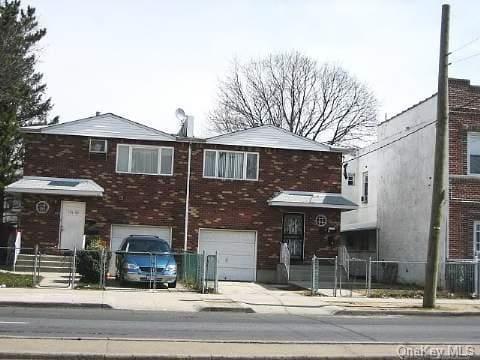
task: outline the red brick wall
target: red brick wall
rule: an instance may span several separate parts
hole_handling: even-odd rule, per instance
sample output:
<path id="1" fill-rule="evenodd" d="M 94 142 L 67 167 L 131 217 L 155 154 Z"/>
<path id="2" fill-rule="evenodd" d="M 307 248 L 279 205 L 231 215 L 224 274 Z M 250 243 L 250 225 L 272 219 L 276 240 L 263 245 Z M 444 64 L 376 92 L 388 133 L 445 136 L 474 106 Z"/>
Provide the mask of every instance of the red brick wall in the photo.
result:
<path id="1" fill-rule="evenodd" d="M 153 142 L 115 139 L 109 139 L 107 157 L 100 155 L 88 155 L 89 137 L 46 135 L 35 135 L 27 136 L 24 176 L 47 176 L 92 179 L 105 189 L 103 198 L 80 197 L 79 201 L 87 201 L 86 219 L 96 220 L 102 237 L 109 241 L 111 224 L 126 224 L 172 226 L 172 243 L 175 248 L 183 248 L 183 230 L 185 195 L 185 173 L 187 157 L 186 145 L 181 143 L 153 143 L 157 145 L 175 146 L 174 163 L 174 176 L 161 176 L 115 173 L 116 153 L 116 143 L 132 143 L 151 144 Z M 37 216 L 33 207 L 35 196 L 24 195 L 24 211 L 21 217 L 21 225 L 24 230 L 22 237 L 26 244 L 42 243 L 54 246 L 58 243 L 58 228 L 59 216 L 51 210 L 48 216 Z M 64 197 L 50 197 L 55 204 L 54 209 L 59 212 L 60 199 L 68 199 Z M 49 235 L 44 237 L 40 236 L 44 231 Z M 49 221 L 46 227 L 44 221 Z M 47 227 L 51 230 L 41 230 Z M 39 218 L 46 218 L 40 222 Z"/>
<path id="2" fill-rule="evenodd" d="M 107 157 L 88 155 L 88 137 L 31 134 L 26 137 L 25 176 L 48 176 L 92 179 L 105 189 L 103 198 L 83 198 L 79 201 L 87 201 L 86 218 L 96 221 L 102 236 L 109 241 L 111 224 L 134 224 L 172 226 L 173 248 L 182 249 L 184 240 L 184 219 L 186 175 L 189 144 L 109 139 Z M 338 232 L 327 234 L 325 229 L 320 229 L 313 224 L 316 214 L 326 214 L 329 220 L 329 226 L 334 226 L 339 230 L 340 214 L 339 210 L 305 209 L 281 209 L 269 207 L 266 201 L 279 190 L 291 190 L 341 192 L 341 154 L 337 153 L 256 148 L 246 148 L 223 146 L 208 146 L 208 148 L 236 149 L 259 152 L 259 181 L 220 180 L 203 178 L 203 150 L 206 144 L 193 144 L 190 191 L 189 249 L 197 248 L 198 228 L 224 228 L 257 231 L 257 256 L 259 268 L 274 268 L 278 261 L 282 224 L 282 211 L 305 212 L 305 257 L 310 258 L 315 251 L 317 255 L 332 254 L 332 249 L 329 245 L 329 236 L 338 240 Z M 174 176 L 162 176 L 119 174 L 115 173 L 116 143 L 134 143 L 175 146 Z M 62 199 L 71 200 L 65 197 L 55 196 L 43 197 L 24 195 L 24 209 L 21 219 L 24 243 L 31 245 L 37 243 L 54 246 L 58 243 L 58 227 L 60 203 Z M 50 212 L 46 215 L 35 214 L 34 204 L 40 199 L 47 199 L 51 206 Z"/>
<path id="3" fill-rule="evenodd" d="M 339 230 L 340 214 L 339 210 L 306 209 L 296 208 L 282 209 L 270 207 L 266 202 L 277 192 L 283 190 L 294 190 L 332 192 L 341 193 L 341 154 L 337 153 L 284 150 L 280 149 L 238 148 L 243 151 L 259 151 L 259 181 L 247 181 L 206 179 L 202 177 L 203 167 L 203 148 L 215 148 L 215 146 L 197 145 L 196 150 L 192 153 L 189 242 L 193 248 L 197 246 L 198 228 L 229 228 L 241 230 L 257 230 L 257 260 L 259 268 L 274 268 L 278 261 L 279 249 L 282 233 L 282 212 L 298 212 L 305 213 L 305 258 L 311 258 L 315 250 L 327 249 L 331 254 L 331 249 L 327 247 L 326 234 L 312 223 L 317 214 L 326 214 L 331 225 Z M 226 146 L 217 146 L 218 149 Z"/>
<path id="4" fill-rule="evenodd" d="M 480 132 L 480 86 L 471 86 L 468 80 L 449 79 L 449 102 L 450 108 L 449 131 L 449 169 L 450 175 L 449 238 L 449 258 L 471 258 L 473 254 L 473 221 L 480 221 L 480 177 L 468 176 L 467 161 L 467 132 Z"/>

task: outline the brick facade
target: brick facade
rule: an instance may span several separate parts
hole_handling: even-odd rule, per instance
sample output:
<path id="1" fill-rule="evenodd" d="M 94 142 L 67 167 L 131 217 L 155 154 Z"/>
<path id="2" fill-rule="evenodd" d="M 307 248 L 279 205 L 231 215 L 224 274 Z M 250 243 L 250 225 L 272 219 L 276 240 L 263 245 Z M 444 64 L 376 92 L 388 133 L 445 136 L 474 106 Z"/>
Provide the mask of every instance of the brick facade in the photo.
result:
<path id="1" fill-rule="evenodd" d="M 89 154 L 89 137 L 59 135 L 27 134 L 25 140 L 26 153 L 24 175 L 91 179 L 105 189 L 103 197 L 83 197 L 76 199 L 64 196 L 23 195 L 23 210 L 20 221 L 24 246 L 58 246 L 60 209 L 61 200 L 75 200 L 86 202 L 86 219 L 95 221 L 102 237 L 109 241 L 112 224 L 172 226 L 172 246 L 178 250 L 183 249 L 186 176 L 188 159 L 188 142 L 166 142 L 108 139 L 108 152 L 106 156 Z M 341 153 L 209 145 L 200 142 L 192 144 L 188 245 L 189 249 L 196 249 L 198 242 L 198 232 L 200 228 L 247 230 L 257 230 L 257 268 L 262 269 L 274 269 L 278 262 L 280 241 L 282 234 L 282 212 L 305 213 L 305 259 L 315 255 L 332 255 L 339 237 L 340 221 L 340 209 L 276 208 L 268 206 L 267 201 L 279 190 L 296 190 L 341 193 Z M 117 143 L 174 146 L 174 163 L 173 176 L 121 174 L 115 172 Z M 205 148 L 259 152 L 259 181 L 223 180 L 203 178 L 203 152 Z M 335 231 L 327 234 L 327 228 L 320 228 L 313 224 L 318 213 L 327 215 L 330 227 L 335 226 Z M 51 210 L 44 216 L 35 212 L 35 203 L 40 200 L 47 200 Z"/>
<path id="2" fill-rule="evenodd" d="M 480 87 L 470 85 L 469 80 L 449 79 L 449 103 L 450 107 L 449 130 L 449 172 L 450 176 L 449 189 L 449 228 L 448 257 L 454 259 L 471 258 L 473 254 L 473 227 L 474 221 L 480 221 L 480 178 L 476 176 L 468 176 L 467 136 L 469 132 L 480 132 Z"/>

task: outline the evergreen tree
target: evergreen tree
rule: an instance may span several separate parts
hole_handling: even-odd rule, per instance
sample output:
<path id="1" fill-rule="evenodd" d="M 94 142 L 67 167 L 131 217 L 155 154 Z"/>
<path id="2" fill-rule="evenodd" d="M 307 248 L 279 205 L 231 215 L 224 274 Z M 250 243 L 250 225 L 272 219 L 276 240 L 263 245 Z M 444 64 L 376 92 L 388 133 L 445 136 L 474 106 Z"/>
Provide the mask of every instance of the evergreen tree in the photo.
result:
<path id="1" fill-rule="evenodd" d="M 48 122 L 47 117 L 52 106 L 50 98 L 45 98 L 46 85 L 42 81 L 43 75 L 35 70 L 38 49 L 37 44 L 46 35 L 46 29 L 40 28 L 35 15 L 35 9 L 29 6 L 25 10 L 21 6 L 20 1 L 3 0 L 0 4 L 0 225 L 3 221 L 4 205 L 4 187 L 13 181 L 21 174 L 23 151 L 23 147 L 20 127 L 58 122 L 58 117 Z"/>

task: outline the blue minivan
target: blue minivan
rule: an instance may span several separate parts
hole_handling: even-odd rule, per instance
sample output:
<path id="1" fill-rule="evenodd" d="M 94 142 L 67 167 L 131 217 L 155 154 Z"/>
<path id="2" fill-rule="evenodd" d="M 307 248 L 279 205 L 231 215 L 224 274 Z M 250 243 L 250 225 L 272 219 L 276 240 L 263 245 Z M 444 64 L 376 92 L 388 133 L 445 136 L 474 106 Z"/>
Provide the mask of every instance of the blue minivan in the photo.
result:
<path id="1" fill-rule="evenodd" d="M 124 239 L 119 249 L 116 253 L 116 258 L 117 278 L 122 282 L 146 282 L 155 281 L 168 284 L 168 288 L 175 288 L 177 277 L 177 265 L 174 257 L 168 242 L 156 236 L 150 235 L 131 235 Z"/>

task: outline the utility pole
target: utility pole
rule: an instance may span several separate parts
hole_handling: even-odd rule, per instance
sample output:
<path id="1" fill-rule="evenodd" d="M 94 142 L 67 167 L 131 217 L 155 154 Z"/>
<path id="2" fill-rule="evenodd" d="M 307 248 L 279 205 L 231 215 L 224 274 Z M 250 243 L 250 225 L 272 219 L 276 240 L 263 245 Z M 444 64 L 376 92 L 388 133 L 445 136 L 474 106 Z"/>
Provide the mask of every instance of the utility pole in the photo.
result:
<path id="1" fill-rule="evenodd" d="M 431 308 L 435 307 L 438 273 L 440 229 L 441 223 L 441 207 L 445 197 L 444 184 L 444 172 L 446 139 L 449 113 L 448 96 L 448 64 L 449 24 L 450 6 L 447 4 L 443 4 L 442 12 L 439 63 L 437 105 L 436 140 L 435 145 L 434 176 L 433 178 L 432 201 L 428 248 L 423 305 L 424 308 Z"/>

